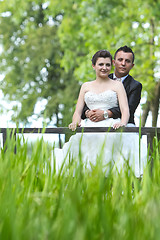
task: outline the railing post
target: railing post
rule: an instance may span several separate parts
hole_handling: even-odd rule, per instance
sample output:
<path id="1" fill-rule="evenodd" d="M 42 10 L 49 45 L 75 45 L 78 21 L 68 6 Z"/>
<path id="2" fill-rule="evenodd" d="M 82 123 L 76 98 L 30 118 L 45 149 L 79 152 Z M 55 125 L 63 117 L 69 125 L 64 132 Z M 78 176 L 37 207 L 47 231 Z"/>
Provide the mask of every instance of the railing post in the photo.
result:
<path id="1" fill-rule="evenodd" d="M 150 150 L 151 152 L 153 149 L 153 142 L 154 134 L 148 133 L 147 134 L 147 149 L 149 146 Z"/>
<path id="2" fill-rule="evenodd" d="M 1 128 L 1 131 L 3 135 L 2 139 L 3 137 L 3 148 L 5 152 L 7 149 L 7 142 L 6 144 L 8 135 L 8 132 L 10 136 L 9 136 L 11 140 L 12 135 L 15 141 L 15 144 L 14 153 L 16 153 L 16 129 L 11 129 L 9 133 L 9 130 L 7 128 L 3 128 L 2 130 Z"/>
<path id="3" fill-rule="evenodd" d="M 14 152 L 16 155 L 16 129 L 12 129 L 11 134 L 12 137 L 12 134 L 15 141 L 15 145 Z"/>
<path id="4" fill-rule="evenodd" d="M 5 147 L 7 136 L 7 129 L 5 127 L 2 131 L 3 136 L 2 134 L 3 144 L 3 149 Z"/>

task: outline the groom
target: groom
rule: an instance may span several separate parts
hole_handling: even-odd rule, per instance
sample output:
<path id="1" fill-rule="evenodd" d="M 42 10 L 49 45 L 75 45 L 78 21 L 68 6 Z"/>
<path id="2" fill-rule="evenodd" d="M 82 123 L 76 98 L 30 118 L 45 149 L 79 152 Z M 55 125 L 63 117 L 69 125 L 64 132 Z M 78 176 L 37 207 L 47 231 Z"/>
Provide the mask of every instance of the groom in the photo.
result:
<path id="1" fill-rule="evenodd" d="M 128 46 L 123 46 L 116 50 L 114 57 L 113 64 L 115 68 L 114 73 L 113 73 L 108 76 L 112 79 L 118 80 L 122 81 L 123 84 L 127 94 L 128 101 L 130 113 L 129 123 L 135 124 L 134 119 L 134 114 L 137 107 L 140 102 L 141 96 L 142 84 L 134 79 L 133 77 L 129 75 L 130 70 L 133 68 L 134 64 L 134 54 L 131 48 L 127 47 Z M 92 121 L 96 122 L 101 121 L 108 118 L 112 118 L 116 119 L 121 117 L 120 107 L 116 107 L 106 110 L 108 111 L 104 111 L 99 109 L 90 110 L 85 104 L 81 118 L 83 119 L 88 118 Z"/>

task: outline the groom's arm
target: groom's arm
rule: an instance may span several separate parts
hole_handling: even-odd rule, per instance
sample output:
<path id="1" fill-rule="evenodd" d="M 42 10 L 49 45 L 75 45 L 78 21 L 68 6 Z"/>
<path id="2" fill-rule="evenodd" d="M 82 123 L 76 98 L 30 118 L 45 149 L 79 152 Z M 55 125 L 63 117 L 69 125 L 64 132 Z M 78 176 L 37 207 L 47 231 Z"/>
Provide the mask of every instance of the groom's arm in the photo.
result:
<path id="1" fill-rule="evenodd" d="M 90 110 L 85 103 L 82 113 L 81 118 L 82 119 L 86 119 L 86 111 L 89 110 Z"/>
<path id="2" fill-rule="evenodd" d="M 109 117 L 112 117 L 114 119 L 121 118 L 121 112 L 119 107 L 115 107 L 108 110 L 112 113 L 112 116 Z"/>
<path id="3" fill-rule="evenodd" d="M 86 104 L 85 104 L 82 112 L 81 119 L 86 119 L 88 117 L 90 120 L 95 121 L 100 121 L 104 120 L 104 116 L 103 115 L 104 111 L 99 109 L 92 110 L 92 111 L 88 108 Z M 113 115 L 112 111 L 108 110 L 108 117 L 110 118 L 114 118 Z M 114 112 L 114 107 L 113 110 Z M 95 118 L 96 116 L 96 120 Z"/>
<path id="4" fill-rule="evenodd" d="M 130 85 L 131 90 L 128 94 L 127 99 L 128 97 L 128 102 L 130 113 L 130 121 L 131 119 L 134 123 L 134 114 L 140 102 L 141 98 L 142 84 L 140 82 L 136 82 L 136 85 L 134 81 L 134 86 Z M 110 110 L 113 114 L 113 118 L 121 118 L 121 112 L 119 107 L 114 107 L 116 108 L 111 108 Z"/>
<path id="5" fill-rule="evenodd" d="M 87 117 L 92 121 L 96 122 L 101 121 L 105 119 L 104 116 L 104 111 L 99 109 L 95 109 L 93 110 L 89 110 L 87 113 Z M 110 109 L 107 110 L 108 116 L 108 118 L 118 118 L 115 116 L 114 115 Z M 113 112 L 115 109 L 116 108 L 112 108 Z"/>

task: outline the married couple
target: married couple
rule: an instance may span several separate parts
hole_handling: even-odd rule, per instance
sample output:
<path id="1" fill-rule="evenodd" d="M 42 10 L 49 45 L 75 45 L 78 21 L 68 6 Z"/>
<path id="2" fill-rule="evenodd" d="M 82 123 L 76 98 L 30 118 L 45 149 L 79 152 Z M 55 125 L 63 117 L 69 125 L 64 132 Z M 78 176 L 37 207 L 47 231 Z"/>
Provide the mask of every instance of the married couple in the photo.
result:
<path id="1" fill-rule="evenodd" d="M 94 127 L 104 126 L 108 127 L 112 127 L 116 129 L 123 126 L 134 126 L 134 113 L 140 101 L 141 97 L 142 84 L 135 80 L 128 74 L 134 65 L 134 54 L 130 47 L 124 46 L 116 50 L 113 61 L 110 52 L 103 50 L 96 52 L 92 58 L 92 66 L 95 72 L 96 78 L 94 81 L 86 82 L 82 84 L 79 95 L 75 111 L 73 115 L 72 121 L 69 125 L 69 128 L 74 131 L 77 126 Z M 137 134 L 124 133 L 120 134 L 112 133 L 85 133 L 82 135 L 81 133 L 77 133 L 70 138 L 69 142 L 65 143 L 62 149 L 54 148 L 54 159 L 56 159 L 56 169 L 60 168 L 65 157 L 67 158 L 72 157 L 76 160 L 79 154 L 79 147 L 81 147 L 82 158 L 85 166 L 89 168 L 97 163 L 98 156 L 101 154 L 101 159 L 105 171 L 112 160 L 114 163 L 115 169 L 122 170 L 125 160 L 129 159 L 129 163 L 135 173 L 136 176 L 140 176 L 143 171 L 139 165 L 139 138 Z M 115 68 L 114 73 L 110 74 L 112 62 Z M 146 157 L 146 152 L 141 160 L 142 162 L 141 167 Z M 84 119 L 83 124 L 81 119 Z"/>

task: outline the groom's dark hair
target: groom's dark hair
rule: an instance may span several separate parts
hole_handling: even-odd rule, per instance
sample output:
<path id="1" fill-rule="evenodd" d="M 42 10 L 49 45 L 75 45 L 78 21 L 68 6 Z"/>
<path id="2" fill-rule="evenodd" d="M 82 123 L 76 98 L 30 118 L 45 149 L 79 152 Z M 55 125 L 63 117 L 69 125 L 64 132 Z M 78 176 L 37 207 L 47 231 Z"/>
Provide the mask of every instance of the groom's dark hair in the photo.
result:
<path id="1" fill-rule="evenodd" d="M 123 46 L 118 49 L 117 50 L 114 55 L 114 59 L 116 59 L 116 56 L 119 51 L 122 51 L 126 53 L 132 53 L 133 58 L 132 61 L 133 64 L 134 60 L 134 54 L 131 48 L 125 45 L 126 46 Z"/>
<path id="2" fill-rule="evenodd" d="M 101 50 L 97 51 L 93 56 L 92 59 L 92 63 L 95 67 L 98 58 L 102 57 L 103 58 L 110 58 L 111 62 L 112 65 L 112 56 L 109 51 L 105 50 Z"/>

